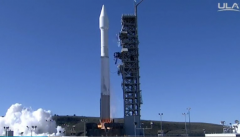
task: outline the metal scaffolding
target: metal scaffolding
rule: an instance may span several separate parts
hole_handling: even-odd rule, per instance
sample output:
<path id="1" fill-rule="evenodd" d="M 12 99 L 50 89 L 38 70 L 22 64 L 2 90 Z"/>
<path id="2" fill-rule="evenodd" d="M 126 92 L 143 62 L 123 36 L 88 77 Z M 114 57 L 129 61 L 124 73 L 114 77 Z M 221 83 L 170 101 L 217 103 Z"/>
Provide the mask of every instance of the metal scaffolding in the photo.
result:
<path id="1" fill-rule="evenodd" d="M 139 52 L 138 47 L 139 43 L 138 38 L 137 17 L 137 7 L 141 2 L 135 5 L 135 15 L 123 15 L 122 18 L 121 22 L 122 24 L 122 28 L 119 34 L 119 38 L 120 44 L 122 48 L 121 52 L 116 52 L 115 51 L 114 56 L 116 58 L 116 62 L 118 58 L 119 59 L 123 62 L 118 66 L 118 74 L 123 76 L 122 77 L 122 87 L 123 91 L 124 107 L 124 124 L 125 134 L 128 135 L 134 135 L 139 134 L 139 130 L 135 130 L 139 128 L 140 128 L 140 119 L 141 115 L 140 113 L 142 101 L 142 97 L 140 87 L 139 63 Z"/>

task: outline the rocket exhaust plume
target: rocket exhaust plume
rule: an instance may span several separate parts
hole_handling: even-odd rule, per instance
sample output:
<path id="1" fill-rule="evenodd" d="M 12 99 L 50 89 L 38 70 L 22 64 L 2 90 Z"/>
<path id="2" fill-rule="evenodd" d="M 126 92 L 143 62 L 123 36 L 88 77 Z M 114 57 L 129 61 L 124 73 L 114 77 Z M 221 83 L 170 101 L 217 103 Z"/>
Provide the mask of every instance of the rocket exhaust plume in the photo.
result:
<path id="1" fill-rule="evenodd" d="M 14 131 L 14 136 L 22 136 L 20 135 L 26 136 L 30 136 L 31 132 L 27 127 L 37 126 L 35 130 L 32 131 L 32 135 L 35 136 L 63 136 L 63 134 L 58 132 L 61 131 L 65 131 L 62 127 L 58 126 L 57 128 L 55 120 L 50 122 L 52 119 L 51 111 L 47 111 L 42 109 L 41 108 L 35 111 L 31 111 L 33 110 L 29 108 L 25 108 L 20 104 L 16 103 L 11 106 L 6 113 L 5 117 L 0 117 L 0 135 L 4 136 L 5 134 L 5 129 L 2 127 L 9 127 L 9 130 Z"/>
<path id="2" fill-rule="evenodd" d="M 103 128 L 104 123 L 109 123 L 110 121 L 110 72 L 109 62 L 108 43 L 108 36 L 109 22 L 106 10 L 104 5 L 103 4 L 99 20 L 99 26 L 101 33 L 101 89 L 100 108 L 100 117 L 102 126 L 101 127 Z"/>

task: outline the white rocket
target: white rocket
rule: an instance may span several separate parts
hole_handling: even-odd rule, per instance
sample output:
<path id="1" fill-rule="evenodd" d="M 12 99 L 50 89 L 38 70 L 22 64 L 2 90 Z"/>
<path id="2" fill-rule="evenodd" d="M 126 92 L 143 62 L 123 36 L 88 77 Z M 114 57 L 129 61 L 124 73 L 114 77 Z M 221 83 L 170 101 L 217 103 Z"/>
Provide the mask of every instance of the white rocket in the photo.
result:
<path id="1" fill-rule="evenodd" d="M 99 20 L 99 26 L 101 33 L 101 90 L 100 109 L 100 115 L 101 121 L 102 123 L 106 123 L 110 122 L 110 74 L 109 69 L 110 71 L 109 63 L 108 44 L 108 36 L 109 22 L 105 7 L 103 4 Z"/>

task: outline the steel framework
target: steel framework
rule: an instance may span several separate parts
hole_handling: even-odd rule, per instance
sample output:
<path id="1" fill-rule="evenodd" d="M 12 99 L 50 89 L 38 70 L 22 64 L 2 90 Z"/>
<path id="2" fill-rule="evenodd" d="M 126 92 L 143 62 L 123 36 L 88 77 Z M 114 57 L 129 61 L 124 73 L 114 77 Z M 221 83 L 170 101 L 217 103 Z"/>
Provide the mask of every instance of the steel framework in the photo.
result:
<path id="1" fill-rule="evenodd" d="M 124 124 L 125 134 L 128 135 L 135 135 L 140 133 L 139 130 L 135 130 L 139 128 L 141 124 L 140 121 L 141 114 L 140 113 L 142 101 L 142 97 L 140 87 L 139 63 L 139 52 L 138 48 L 139 42 L 138 38 L 137 17 L 137 7 L 140 3 L 135 5 L 135 15 L 123 15 L 121 20 L 122 28 L 119 34 L 119 41 L 122 48 L 121 52 L 116 52 L 115 51 L 114 56 L 116 58 L 116 62 L 118 58 L 119 59 L 123 62 L 118 66 L 118 74 L 123 76 L 122 77 L 122 84 L 124 104 Z"/>

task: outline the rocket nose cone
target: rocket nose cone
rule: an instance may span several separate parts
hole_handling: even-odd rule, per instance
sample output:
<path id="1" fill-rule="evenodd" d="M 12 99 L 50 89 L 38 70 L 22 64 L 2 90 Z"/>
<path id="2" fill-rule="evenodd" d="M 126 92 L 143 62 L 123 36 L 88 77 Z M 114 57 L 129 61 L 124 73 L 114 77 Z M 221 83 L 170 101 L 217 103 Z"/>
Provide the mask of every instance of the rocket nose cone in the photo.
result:
<path id="1" fill-rule="evenodd" d="M 105 6 L 103 4 L 101 12 L 99 19 L 99 25 L 100 29 L 108 29 L 109 27 L 109 22 L 106 10 Z"/>
<path id="2" fill-rule="evenodd" d="M 107 16 L 107 13 L 104 5 L 103 4 L 100 16 Z"/>

